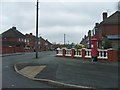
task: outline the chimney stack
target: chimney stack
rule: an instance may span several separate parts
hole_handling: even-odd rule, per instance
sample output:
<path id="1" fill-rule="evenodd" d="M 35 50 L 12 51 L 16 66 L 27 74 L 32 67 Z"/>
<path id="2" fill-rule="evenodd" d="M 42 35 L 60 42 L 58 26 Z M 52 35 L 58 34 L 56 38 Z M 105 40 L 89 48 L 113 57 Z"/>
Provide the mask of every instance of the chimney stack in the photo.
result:
<path id="1" fill-rule="evenodd" d="M 88 36 L 91 36 L 91 30 L 88 31 Z"/>
<path id="2" fill-rule="evenodd" d="M 12 27 L 13 30 L 16 30 L 16 27 Z"/>
<path id="3" fill-rule="evenodd" d="M 98 27 L 99 23 L 95 23 L 95 27 Z"/>
<path id="4" fill-rule="evenodd" d="M 107 12 L 103 12 L 103 19 L 104 21 L 107 17 Z"/>

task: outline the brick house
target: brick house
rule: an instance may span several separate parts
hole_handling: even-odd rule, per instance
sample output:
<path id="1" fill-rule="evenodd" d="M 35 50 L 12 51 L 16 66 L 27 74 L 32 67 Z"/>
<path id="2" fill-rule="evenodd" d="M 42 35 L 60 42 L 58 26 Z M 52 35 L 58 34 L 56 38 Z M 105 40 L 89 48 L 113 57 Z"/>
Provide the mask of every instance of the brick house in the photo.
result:
<path id="1" fill-rule="evenodd" d="M 86 48 L 90 47 L 90 39 L 93 37 L 97 38 L 98 42 L 98 47 L 101 48 L 112 48 L 116 49 L 120 48 L 120 45 L 118 43 L 120 40 L 120 33 L 118 32 L 118 28 L 120 28 L 120 20 L 119 22 L 120 16 L 120 11 L 116 11 L 116 12 L 112 14 L 112 15 L 108 17 L 106 12 L 103 13 L 103 21 L 99 23 L 96 23 L 94 28 L 92 29 L 94 30 L 89 30 L 88 34 L 89 35 L 85 37 L 89 37 L 89 39 L 85 38 L 82 39 L 81 44 L 86 45 L 86 42 L 89 42 L 88 47 Z"/>
<path id="2" fill-rule="evenodd" d="M 13 27 L 4 32 L 0 35 L 1 36 L 0 40 L 2 43 L 0 46 L 1 47 L 3 48 L 0 48 L 0 53 L 4 54 L 9 53 L 24 52 L 31 52 L 35 51 L 35 48 L 37 39 L 38 39 L 39 51 L 46 51 L 51 49 L 52 45 L 48 40 L 44 40 L 42 37 L 38 38 L 35 38 L 37 37 L 31 34 L 33 33 L 27 34 L 25 35 L 21 33 L 21 32 L 16 29 L 16 27 Z"/>
<path id="3" fill-rule="evenodd" d="M 36 36 L 34 36 L 31 32 L 30 34 L 26 34 L 25 36 L 27 40 L 27 43 L 25 49 L 29 51 L 35 51 L 35 47 L 37 39 Z M 51 49 L 52 48 L 52 44 L 47 40 L 45 40 L 41 37 L 39 37 L 38 40 L 38 48 L 39 50 L 37 51 L 47 51 Z"/>
<path id="4" fill-rule="evenodd" d="M 52 46 L 52 42 L 51 44 L 46 38 L 45 44 L 46 48 L 46 50 L 51 50 Z"/>
<path id="5" fill-rule="evenodd" d="M 33 36 L 31 32 L 30 34 L 26 34 L 25 36 L 27 40 L 25 48 L 26 52 L 27 50 L 30 51 L 35 51 L 35 47 L 37 39 L 34 35 Z"/>
<path id="6" fill-rule="evenodd" d="M 115 13 L 108 17 L 107 18 L 107 13 L 103 13 L 103 21 L 100 23 L 98 28 L 99 36 L 103 36 L 99 39 L 102 41 L 105 41 L 103 43 L 107 43 L 105 44 L 111 43 L 111 47 L 115 49 L 116 49 L 120 48 L 120 45 L 118 43 L 120 40 L 120 35 L 119 31 L 120 25 L 120 20 L 119 22 L 120 18 L 120 11 L 116 11 Z M 102 46 L 100 45 L 101 43 L 100 43 L 99 46 Z"/>
<path id="7" fill-rule="evenodd" d="M 40 45 L 40 51 L 47 51 L 51 50 L 52 46 L 52 42 L 51 44 L 47 39 L 45 40 L 41 37 L 39 37 Z"/>
<path id="8" fill-rule="evenodd" d="M 1 34 L 2 36 L 2 53 L 13 53 L 20 52 L 24 52 L 24 49 L 26 42 L 25 36 L 20 32 L 15 28 L 17 27 L 14 27 L 10 28 L 10 29 L 6 31 Z"/>
<path id="9" fill-rule="evenodd" d="M 46 44 L 44 39 L 41 37 L 39 37 L 40 45 L 40 51 L 46 51 L 46 45 L 44 44 Z"/>

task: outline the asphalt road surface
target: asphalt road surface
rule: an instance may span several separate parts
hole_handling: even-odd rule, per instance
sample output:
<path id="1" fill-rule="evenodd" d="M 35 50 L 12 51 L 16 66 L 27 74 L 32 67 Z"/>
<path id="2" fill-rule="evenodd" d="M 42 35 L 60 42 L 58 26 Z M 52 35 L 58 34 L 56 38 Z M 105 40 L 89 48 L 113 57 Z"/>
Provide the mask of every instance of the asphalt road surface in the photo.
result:
<path id="1" fill-rule="evenodd" d="M 64 83 L 80 85 L 87 86 L 92 86 L 100 88 L 112 88 L 110 87 L 117 88 L 118 86 L 118 63 L 114 62 L 109 62 L 105 61 L 105 62 L 92 63 L 92 62 L 87 60 L 73 59 L 58 57 L 53 57 L 55 56 L 55 52 L 40 52 L 39 55 L 39 59 L 35 59 L 35 53 L 26 53 L 22 55 L 18 55 L 10 56 L 3 57 L 2 62 L 2 71 L 3 75 L 2 80 L 3 78 L 2 87 L 5 88 L 57 88 L 57 87 L 40 82 L 34 81 L 22 76 L 15 72 L 13 66 L 15 63 L 22 62 L 28 62 L 32 60 L 33 60 L 32 62 L 36 63 L 49 65 L 49 67 L 45 72 L 43 72 L 42 76 L 37 75 L 39 76 L 38 77 L 46 78 L 56 80 Z M 51 73 L 48 74 L 48 71 L 49 72 Z M 52 68 L 53 69 L 49 69 L 49 68 Z M 46 72 L 47 70 L 47 74 L 46 74 Z"/>
<path id="2" fill-rule="evenodd" d="M 18 55 L 8 56 L 2 57 L 2 88 L 57 88 L 54 86 L 50 85 L 40 82 L 31 80 L 18 74 L 19 73 L 16 73 L 13 67 L 14 64 L 18 62 L 22 62 L 29 61 L 33 59 L 37 60 L 35 58 L 35 53 L 25 53 L 22 55 Z M 51 54 L 48 52 L 40 52 L 39 55 L 39 57 L 43 57 Z"/>

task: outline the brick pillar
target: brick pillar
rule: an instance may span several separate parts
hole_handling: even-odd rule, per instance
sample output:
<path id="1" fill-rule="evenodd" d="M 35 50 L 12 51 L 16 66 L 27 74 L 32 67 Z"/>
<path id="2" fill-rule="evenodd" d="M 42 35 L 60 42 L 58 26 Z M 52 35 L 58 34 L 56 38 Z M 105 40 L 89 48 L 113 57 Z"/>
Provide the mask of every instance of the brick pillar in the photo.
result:
<path id="1" fill-rule="evenodd" d="M 118 50 L 118 62 L 120 62 L 120 50 Z"/>
<path id="2" fill-rule="evenodd" d="M 118 55 L 119 57 L 119 53 L 118 52 L 120 51 L 116 50 L 108 50 L 108 60 L 111 61 L 118 61 L 119 60 Z"/>
<path id="3" fill-rule="evenodd" d="M 75 49 L 71 49 L 71 58 L 74 58 L 75 53 Z"/>
<path id="4" fill-rule="evenodd" d="M 112 61 L 118 61 L 119 57 L 119 56 L 118 52 L 119 54 L 118 50 L 113 50 L 113 54 L 112 52 L 113 57 Z"/>
<path id="5" fill-rule="evenodd" d="M 56 57 L 58 53 L 58 52 L 57 48 L 56 51 Z"/>
<path id="6" fill-rule="evenodd" d="M 65 49 L 62 49 L 63 55 L 63 57 L 65 57 L 66 51 Z"/>
<path id="7" fill-rule="evenodd" d="M 56 54 L 58 54 L 58 49 L 56 49 Z"/>
<path id="8" fill-rule="evenodd" d="M 82 59 L 85 59 L 85 49 L 82 49 Z"/>
<path id="9" fill-rule="evenodd" d="M 112 61 L 113 57 L 113 53 L 112 50 L 108 50 L 107 53 L 108 51 L 108 60 L 111 61 Z"/>

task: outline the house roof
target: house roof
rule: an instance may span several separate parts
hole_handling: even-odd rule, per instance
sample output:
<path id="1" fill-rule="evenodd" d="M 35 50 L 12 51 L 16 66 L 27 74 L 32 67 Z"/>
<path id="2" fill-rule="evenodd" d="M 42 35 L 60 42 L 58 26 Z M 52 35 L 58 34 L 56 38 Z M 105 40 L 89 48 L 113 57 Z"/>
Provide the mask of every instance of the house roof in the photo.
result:
<path id="1" fill-rule="evenodd" d="M 42 37 L 39 37 L 40 40 L 45 41 Z"/>
<path id="2" fill-rule="evenodd" d="M 51 45 L 53 44 L 51 43 L 50 43 L 46 38 L 46 42 Z"/>
<path id="3" fill-rule="evenodd" d="M 104 20 L 100 23 L 101 25 L 106 24 L 120 24 L 120 11 L 117 11 L 110 16 Z"/>
<path id="4" fill-rule="evenodd" d="M 25 37 L 22 33 L 17 30 L 16 31 L 16 27 L 13 27 L 8 30 L 2 33 L 2 38 L 25 38 Z"/>
<path id="5" fill-rule="evenodd" d="M 36 41 L 37 39 L 37 37 L 31 34 L 26 34 L 25 37 L 28 38 L 32 38 L 32 40 Z"/>
<path id="6" fill-rule="evenodd" d="M 37 40 L 37 37 L 31 34 L 26 34 L 25 37 L 29 38 L 33 38 L 31 39 L 35 41 Z M 39 40 L 44 41 L 44 42 L 49 44 L 52 45 L 49 41 L 44 39 L 45 38 L 39 37 Z"/>
<path id="7" fill-rule="evenodd" d="M 40 36 L 40 40 L 45 41 L 43 42 L 50 44 L 48 45 L 52 45 L 52 43 L 50 43 L 46 38 L 46 40 L 41 37 Z"/>

